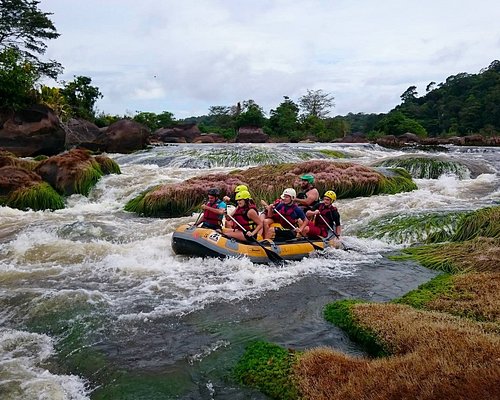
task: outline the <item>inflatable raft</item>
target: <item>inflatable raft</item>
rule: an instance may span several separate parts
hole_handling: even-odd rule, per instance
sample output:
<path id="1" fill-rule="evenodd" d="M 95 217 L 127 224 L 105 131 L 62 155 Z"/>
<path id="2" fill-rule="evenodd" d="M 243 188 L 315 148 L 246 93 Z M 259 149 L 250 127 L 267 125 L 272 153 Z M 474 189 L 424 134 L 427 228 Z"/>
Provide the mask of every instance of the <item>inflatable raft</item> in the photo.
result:
<path id="1" fill-rule="evenodd" d="M 328 240 L 316 240 L 294 239 L 283 242 L 261 241 L 259 243 L 243 242 L 237 240 L 226 236 L 211 229 L 201 228 L 187 224 L 179 226 L 173 234 L 172 241 L 172 247 L 175 254 L 205 257 L 216 257 L 220 258 L 229 257 L 240 257 L 245 256 L 255 263 L 267 263 L 270 261 L 268 253 L 270 251 L 276 254 L 284 260 L 299 260 L 307 256 L 316 249 L 311 243 L 322 249 L 330 246 Z"/>

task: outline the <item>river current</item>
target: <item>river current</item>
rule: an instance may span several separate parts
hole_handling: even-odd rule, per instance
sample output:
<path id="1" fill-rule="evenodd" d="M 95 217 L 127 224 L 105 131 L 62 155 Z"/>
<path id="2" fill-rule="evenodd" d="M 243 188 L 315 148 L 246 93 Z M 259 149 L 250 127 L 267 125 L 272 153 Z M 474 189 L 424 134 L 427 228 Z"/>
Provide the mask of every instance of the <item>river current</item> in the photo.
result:
<path id="1" fill-rule="evenodd" d="M 92 399 L 96 389 L 88 372 L 80 374 L 61 364 L 60 344 L 66 332 L 47 328 L 50 318 L 66 316 L 68 327 L 79 326 L 80 345 L 71 352 L 88 351 L 100 355 L 108 369 L 139 378 L 161 379 L 165 384 L 162 397 L 155 397 L 158 386 L 149 393 L 146 385 L 138 398 L 223 399 L 265 399 L 263 395 L 235 384 L 228 378 L 232 368 L 250 341 L 259 339 L 296 349 L 329 346 L 352 355 L 363 355 L 362 351 L 337 328 L 324 321 L 321 310 L 328 303 L 339 299 L 354 298 L 382 302 L 401 296 L 437 275 L 415 263 L 390 261 L 387 256 L 414 242 L 398 243 L 356 237 L 356 232 L 376 219 L 388 215 L 413 215 L 454 210 L 472 210 L 500 203 L 500 148 L 448 146 L 431 153 L 467 165 L 463 173 L 445 173 L 436 179 L 414 179 L 419 189 L 413 192 L 336 201 L 343 223 L 343 242 L 351 251 L 335 250 L 281 267 L 253 264 L 247 259 L 204 259 L 175 256 L 171 248 L 172 233 L 179 224 L 194 220 L 195 216 L 167 219 L 143 218 L 122 210 L 125 203 L 153 185 L 179 182 L 205 173 L 279 162 L 300 162 L 306 159 L 323 158 L 337 151 L 349 156 L 345 161 L 370 165 L 377 161 L 406 154 L 430 155 L 418 149 L 391 151 L 375 145 L 305 144 L 186 145 L 157 147 L 129 155 L 109 154 L 120 166 L 123 174 L 104 176 L 88 196 L 72 195 L 64 210 L 32 212 L 0 207 L 0 399 Z M 102 374 L 102 366 L 96 366 L 93 374 Z"/>

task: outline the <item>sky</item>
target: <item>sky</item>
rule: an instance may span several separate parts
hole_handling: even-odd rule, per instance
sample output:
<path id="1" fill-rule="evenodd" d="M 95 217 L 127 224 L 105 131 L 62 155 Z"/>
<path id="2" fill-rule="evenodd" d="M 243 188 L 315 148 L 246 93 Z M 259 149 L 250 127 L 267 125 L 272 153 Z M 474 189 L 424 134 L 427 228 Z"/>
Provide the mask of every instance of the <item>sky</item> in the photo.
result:
<path id="1" fill-rule="evenodd" d="M 108 114 L 133 116 L 138 112 L 172 112 L 177 119 L 208 114 L 210 106 L 229 106 L 251 99 L 263 108 L 267 116 L 288 96 L 295 102 L 309 90 L 320 90 L 333 96 L 335 105 L 330 111 L 330 116 L 352 113 L 386 113 L 401 102 L 400 96 L 409 86 L 416 86 L 419 97 L 425 95 L 427 84 L 445 82 L 447 77 L 463 72 L 476 74 L 500 58 L 500 8 L 496 0 L 252 0 L 41 0 L 39 6 L 42 11 L 52 13 L 50 17 L 61 37 L 48 42 L 46 57 L 60 62 L 65 68 L 58 81 L 70 81 L 76 76 L 89 76 L 104 96 L 96 104 L 97 111 Z M 48 86 L 61 86 L 54 81 L 47 81 Z"/>

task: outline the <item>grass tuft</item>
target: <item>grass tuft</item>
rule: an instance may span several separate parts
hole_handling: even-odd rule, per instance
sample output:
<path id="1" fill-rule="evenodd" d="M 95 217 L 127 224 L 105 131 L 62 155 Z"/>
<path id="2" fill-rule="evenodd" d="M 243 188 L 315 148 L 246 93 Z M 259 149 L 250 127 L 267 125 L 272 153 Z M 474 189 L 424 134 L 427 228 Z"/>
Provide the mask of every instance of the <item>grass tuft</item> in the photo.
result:
<path id="1" fill-rule="evenodd" d="M 41 182 L 36 184 L 18 189 L 5 196 L 0 196 L 0 205 L 4 205 L 22 210 L 26 210 L 30 209 L 35 211 L 48 209 L 52 210 L 63 209 L 65 206 L 64 200 L 47 182 Z"/>
<path id="2" fill-rule="evenodd" d="M 291 378 L 291 373 L 293 365 L 296 361 L 297 355 L 295 352 L 291 352 L 276 345 L 261 341 L 257 341 L 250 344 L 243 355 L 238 362 L 234 370 L 235 379 L 240 383 L 249 386 L 258 388 L 262 392 L 274 399 L 298 399 L 298 394 Z"/>

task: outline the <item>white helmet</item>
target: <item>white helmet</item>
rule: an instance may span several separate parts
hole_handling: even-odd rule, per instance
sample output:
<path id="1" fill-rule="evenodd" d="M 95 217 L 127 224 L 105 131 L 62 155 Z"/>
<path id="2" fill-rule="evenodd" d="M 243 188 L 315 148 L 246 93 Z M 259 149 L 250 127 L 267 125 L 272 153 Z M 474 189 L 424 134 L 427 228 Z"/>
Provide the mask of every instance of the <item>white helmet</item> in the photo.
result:
<path id="1" fill-rule="evenodd" d="M 295 189 L 291 188 L 288 188 L 284 190 L 281 196 L 282 199 L 284 199 L 286 194 L 287 195 L 289 196 L 293 199 L 291 200 L 295 199 L 296 195 L 296 193 Z"/>

